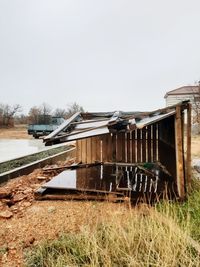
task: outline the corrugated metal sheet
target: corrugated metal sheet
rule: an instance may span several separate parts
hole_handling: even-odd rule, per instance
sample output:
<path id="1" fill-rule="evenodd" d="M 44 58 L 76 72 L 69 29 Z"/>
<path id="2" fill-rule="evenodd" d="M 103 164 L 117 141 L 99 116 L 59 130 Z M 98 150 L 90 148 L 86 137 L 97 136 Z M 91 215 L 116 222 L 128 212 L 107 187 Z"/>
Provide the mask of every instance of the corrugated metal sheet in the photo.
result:
<path id="1" fill-rule="evenodd" d="M 158 115 L 152 116 L 154 117 L 145 118 L 141 120 L 138 122 L 136 122 L 136 126 L 138 129 L 142 129 L 144 127 L 159 121 L 164 119 L 165 118 L 166 118 L 175 114 L 175 111 L 171 111 L 171 112 L 164 114 Z"/>

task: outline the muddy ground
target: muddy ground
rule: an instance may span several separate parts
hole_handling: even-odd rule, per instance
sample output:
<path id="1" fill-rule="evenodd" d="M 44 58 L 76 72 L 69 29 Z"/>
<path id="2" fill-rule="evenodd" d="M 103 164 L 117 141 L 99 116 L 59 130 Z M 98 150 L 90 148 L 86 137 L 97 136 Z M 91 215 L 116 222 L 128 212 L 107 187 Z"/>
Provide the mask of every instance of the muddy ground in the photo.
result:
<path id="1" fill-rule="evenodd" d="M 0 266 L 5 267 L 20 267 L 24 265 L 24 254 L 26 250 L 45 239 L 52 239 L 58 236 L 64 232 L 75 232 L 86 225 L 90 226 L 106 217 L 112 216 L 113 212 L 123 216 L 130 207 L 126 204 L 119 204 L 102 202 L 88 201 L 36 201 L 34 197 L 35 190 L 41 186 L 41 184 L 47 181 L 57 173 L 53 172 L 49 174 L 45 174 L 42 169 L 38 169 L 26 176 L 22 176 L 10 181 L 0 188 Z M 15 129 L 0 130 L 0 138 L 24 138 L 29 137 L 26 132 L 24 127 Z M 193 158 L 200 157 L 200 137 L 195 137 L 192 141 L 192 152 Z M 69 164 L 73 162 L 58 162 L 58 166 Z"/>

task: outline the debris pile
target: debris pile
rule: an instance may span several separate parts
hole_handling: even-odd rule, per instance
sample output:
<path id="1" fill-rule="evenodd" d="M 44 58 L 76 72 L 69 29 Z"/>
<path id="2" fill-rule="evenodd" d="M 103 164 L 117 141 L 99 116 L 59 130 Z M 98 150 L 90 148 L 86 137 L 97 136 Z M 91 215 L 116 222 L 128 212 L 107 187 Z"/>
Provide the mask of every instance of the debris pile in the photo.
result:
<path id="1" fill-rule="evenodd" d="M 31 173 L 32 174 L 22 176 L 9 181 L 4 185 L 0 187 L 0 219 L 8 219 L 12 217 L 16 214 L 18 217 L 23 216 L 23 212 L 29 207 L 30 207 L 35 199 L 34 196 L 34 192 L 44 183 L 49 181 L 50 179 L 61 171 L 62 171 L 62 166 L 67 166 L 72 164 L 73 160 L 65 162 L 59 162 L 51 166 L 45 166 L 54 170 L 48 172 L 44 172 L 43 169 L 38 169 Z M 59 170 L 55 170 L 56 167 Z"/>

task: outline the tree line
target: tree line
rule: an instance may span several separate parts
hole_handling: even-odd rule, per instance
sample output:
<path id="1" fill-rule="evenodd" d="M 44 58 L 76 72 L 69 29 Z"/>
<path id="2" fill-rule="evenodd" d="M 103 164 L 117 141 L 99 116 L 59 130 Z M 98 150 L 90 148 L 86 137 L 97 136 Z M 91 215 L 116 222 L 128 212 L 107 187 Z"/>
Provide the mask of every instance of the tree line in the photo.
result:
<path id="1" fill-rule="evenodd" d="M 59 108 L 53 109 L 49 104 L 45 103 L 31 107 L 27 115 L 23 114 L 23 110 L 22 106 L 18 104 L 12 105 L 1 103 L 0 104 L 0 126 L 3 127 L 14 126 L 14 124 L 34 124 L 38 123 L 39 120 L 43 119 L 45 124 L 46 121 L 47 123 L 47 119 L 53 116 L 57 117 L 61 117 L 65 119 L 69 118 L 72 115 L 77 112 L 84 112 L 84 108 L 75 102 L 67 105 L 66 109 L 64 108 Z"/>

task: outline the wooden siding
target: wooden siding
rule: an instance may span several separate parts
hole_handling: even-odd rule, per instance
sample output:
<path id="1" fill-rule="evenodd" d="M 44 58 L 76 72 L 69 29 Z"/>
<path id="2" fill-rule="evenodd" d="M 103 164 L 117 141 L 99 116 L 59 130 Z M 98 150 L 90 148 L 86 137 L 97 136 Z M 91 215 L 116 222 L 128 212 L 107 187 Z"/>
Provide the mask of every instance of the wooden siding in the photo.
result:
<path id="1" fill-rule="evenodd" d="M 144 162 L 154 162 L 158 161 L 158 124 L 154 124 L 143 128 L 142 130 L 138 129 L 134 131 L 128 133 L 108 134 L 96 137 L 93 137 L 80 140 L 77 141 L 77 161 L 84 163 L 92 163 L 96 161 L 109 162 L 139 163 Z"/>

